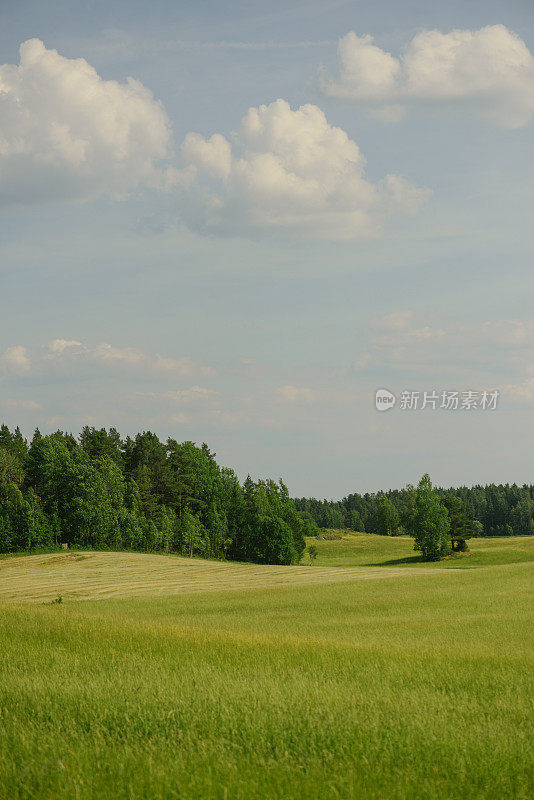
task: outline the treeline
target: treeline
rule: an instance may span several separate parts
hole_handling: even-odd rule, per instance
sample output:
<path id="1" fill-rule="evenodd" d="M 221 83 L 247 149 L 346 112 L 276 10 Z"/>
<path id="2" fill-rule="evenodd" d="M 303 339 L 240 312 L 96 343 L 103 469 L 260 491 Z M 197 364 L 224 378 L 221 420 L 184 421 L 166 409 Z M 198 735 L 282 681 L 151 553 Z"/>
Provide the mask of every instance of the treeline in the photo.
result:
<path id="1" fill-rule="evenodd" d="M 464 487 L 447 489 L 436 488 L 437 495 L 446 503 L 452 498 L 460 500 L 467 516 L 471 520 L 473 533 L 477 536 L 505 536 L 534 534 L 534 485 L 490 484 L 485 486 Z M 405 506 L 410 500 L 412 488 L 376 493 L 351 494 L 339 501 L 318 500 L 313 498 L 293 499 L 297 510 L 307 519 L 315 522 L 319 528 L 338 528 L 387 535 L 399 535 L 406 532 L 403 518 Z"/>
<path id="2" fill-rule="evenodd" d="M 151 431 L 122 439 L 116 430 L 85 427 L 78 438 L 60 431 L 43 437 L 37 429 L 30 443 L 25 440 L 18 427 L 12 433 L 4 424 L 0 429 L 0 552 L 11 552 L 63 544 L 87 548 L 175 552 L 186 555 L 269 564 L 290 564 L 299 562 L 305 547 L 304 535 L 316 533 L 315 525 L 299 515 L 283 483 L 269 480 L 252 481 L 249 476 L 242 486 L 233 470 L 220 467 L 206 444 L 199 447 L 189 441 L 180 443 L 170 438 L 164 443 Z"/>

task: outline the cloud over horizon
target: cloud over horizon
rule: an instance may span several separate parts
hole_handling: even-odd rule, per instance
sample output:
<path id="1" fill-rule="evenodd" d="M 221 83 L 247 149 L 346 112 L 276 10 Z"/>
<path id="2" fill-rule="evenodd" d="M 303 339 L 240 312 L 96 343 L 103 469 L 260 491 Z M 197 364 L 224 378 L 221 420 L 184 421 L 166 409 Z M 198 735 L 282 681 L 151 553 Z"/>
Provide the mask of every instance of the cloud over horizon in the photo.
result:
<path id="1" fill-rule="evenodd" d="M 406 45 L 398 58 L 377 46 L 370 34 L 359 36 L 352 31 L 340 39 L 338 45 L 339 73 L 336 78 L 320 75 L 319 88 L 325 96 L 356 101 L 367 106 L 384 120 L 398 121 L 413 104 L 425 108 L 454 108 L 462 113 L 477 114 L 504 128 L 519 128 L 531 122 L 534 115 L 534 57 L 522 39 L 503 25 L 497 24 L 473 31 L 456 29 L 446 33 L 436 30 L 424 30 L 416 34 Z"/>
<path id="2" fill-rule="evenodd" d="M 375 185 L 365 177 L 366 160 L 358 146 L 341 128 L 330 125 L 321 109 L 311 104 L 304 105 L 294 111 L 286 101 L 279 99 L 271 104 L 249 109 L 231 141 L 217 133 L 206 139 L 198 133 L 189 133 L 183 142 L 182 151 L 185 166 L 178 178 L 185 190 L 183 214 L 189 228 L 207 234 L 244 236 L 273 234 L 331 240 L 353 240 L 374 238 L 380 234 L 389 218 L 397 214 L 414 214 L 430 195 L 429 190 L 415 187 L 400 175 L 389 174 Z"/>
<path id="3" fill-rule="evenodd" d="M 181 169 L 173 160 L 171 124 L 164 107 L 143 84 L 129 77 L 125 83 L 103 79 L 84 58 L 67 59 L 35 37 L 20 44 L 20 65 L 0 64 L 0 205 L 31 204 L 54 201 L 92 200 L 104 195 L 121 200 L 140 187 L 178 191 L 182 221 L 195 232 L 208 235 L 258 237 L 271 236 L 350 241 L 377 238 L 393 215 L 415 214 L 431 192 L 414 186 L 400 174 L 388 174 L 374 184 L 365 177 L 366 160 L 356 143 L 340 128 L 329 124 L 322 110 L 311 103 L 294 110 L 282 99 L 249 110 L 229 139 L 217 132 L 208 139 L 191 131 L 183 140 Z"/>
<path id="4" fill-rule="evenodd" d="M 140 82 L 128 77 L 125 83 L 103 79 L 84 58 L 69 59 L 46 47 L 41 40 L 33 38 L 20 45 L 20 65 L 0 64 L 0 115 L 2 122 L 0 137 L 0 204 L 38 202 L 69 199 L 89 200 L 105 194 L 115 197 L 123 197 L 140 185 L 156 186 L 165 181 L 158 163 L 171 155 L 170 123 L 164 108 Z"/>
<path id="5" fill-rule="evenodd" d="M 208 377 L 217 374 L 212 366 L 197 363 L 187 356 L 177 358 L 167 357 L 130 347 L 118 347 L 104 342 L 94 346 L 87 346 L 78 341 L 58 338 L 43 346 L 32 348 L 31 354 L 27 347 L 20 345 L 8 347 L 0 355 L 0 372 L 17 375 L 30 375 L 47 373 L 55 371 L 68 372 L 82 366 L 86 369 L 92 370 L 102 368 L 116 372 L 121 370 L 143 375 L 188 377 L 198 375 Z"/>
<path id="6" fill-rule="evenodd" d="M 25 375 L 30 373 L 31 367 L 31 362 L 28 353 L 27 348 L 21 345 L 15 345 L 7 348 L 0 356 L 0 370 L 17 375 Z"/>

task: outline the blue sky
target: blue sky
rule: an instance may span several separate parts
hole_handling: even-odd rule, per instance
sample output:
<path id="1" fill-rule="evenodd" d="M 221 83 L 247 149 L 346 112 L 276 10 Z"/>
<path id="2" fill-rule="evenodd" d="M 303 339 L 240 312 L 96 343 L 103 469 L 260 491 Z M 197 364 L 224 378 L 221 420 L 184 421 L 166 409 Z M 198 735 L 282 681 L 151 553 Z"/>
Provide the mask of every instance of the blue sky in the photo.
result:
<path id="1" fill-rule="evenodd" d="M 240 474 L 283 476 L 293 494 L 328 496 L 404 485 L 428 471 L 438 484 L 533 480 L 528 431 L 534 403 L 534 348 L 532 212 L 534 89 L 534 15 L 531 2 L 402 2 L 220 3 L 55 2 L 10 4 L 2 13 L 0 93 L 0 416 L 25 431 L 79 430 L 84 424 L 114 426 L 126 434 L 149 428 L 161 435 L 207 443 Z M 497 411 L 374 410 L 374 391 L 383 386 L 394 392 L 500 389 Z"/>

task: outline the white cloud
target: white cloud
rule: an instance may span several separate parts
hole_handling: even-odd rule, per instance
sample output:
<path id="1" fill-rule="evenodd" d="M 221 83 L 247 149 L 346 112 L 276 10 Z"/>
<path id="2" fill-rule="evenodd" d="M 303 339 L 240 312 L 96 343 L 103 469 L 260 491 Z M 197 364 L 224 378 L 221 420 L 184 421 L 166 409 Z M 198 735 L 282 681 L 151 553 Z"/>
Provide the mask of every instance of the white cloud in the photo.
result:
<path id="1" fill-rule="evenodd" d="M 14 346 L 8 347 L 0 357 L 0 365 L 8 372 L 21 375 L 30 374 L 31 364 L 26 347 L 19 345 Z"/>
<path id="2" fill-rule="evenodd" d="M 122 365 L 130 367 L 134 367 L 140 365 L 145 361 L 146 357 L 142 352 L 131 348 L 119 348 L 107 343 L 101 343 L 90 352 L 90 357 L 97 361 L 111 366 Z"/>
<path id="3" fill-rule="evenodd" d="M 140 368 L 149 371 L 187 376 L 195 374 L 212 375 L 216 372 L 211 366 L 197 364 L 190 357 L 172 358 L 164 357 L 158 354 L 153 355 L 138 349 L 117 347 L 105 342 L 91 348 L 76 340 L 55 339 L 48 344 L 47 348 L 51 353 L 44 358 L 67 361 L 72 356 L 85 358 L 106 366 L 113 367 Z"/>
<path id="4" fill-rule="evenodd" d="M 215 370 L 209 366 L 198 364 L 189 357 L 183 357 L 179 359 L 163 357 L 158 354 L 153 355 L 133 348 L 120 348 L 107 343 L 102 343 L 92 349 L 88 349 L 87 354 L 90 359 L 104 365 L 112 367 L 121 367 L 137 369 L 147 372 L 160 373 L 171 375 L 189 376 L 194 374 L 209 375 L 215 374 Z"/>
<path id="5" fill-rule="evenodd" d="M 418 323 L 412 310 L 394 312 L 382 318 L 372 321 L 362 352 L 354 359 L 353 366 L 358 372 L 370 368 L 392 369 L 396 371 L 431 373 L 438 371 L 448 374 L 473 373 L 477 370 L 492 374 L 497 381 L 505 371 L 530 376 L 534 371 L 534 322 L 513 319 L 492 320 L 480 323 L 451 321 L 441 325 Z"/>
<path id="6" fill-rule="evenodd" d="M 20 345 L 9 347 L 0 356 L 0 368 L 5 372 L 21 375 L 32 373 L 38 375 L 48 372 L 66 374 L 75 370 L 89 371 L 94 373 L 95 369 L 128 372 L 156 377 L 166 376 L 171 377 L 212 376 L 217 373 L 213 367 L 198 363 L 189 357 L 169 358 L 134 348 L 118 347 L 108 343 L 101 343 L 95 346 L 88 346 L 77 340 L 58 338 L 43 346 L 28 349 Z M 203 392 L 202 387 L 193 387 L 191 391 Z"/>
<path id="7" fill-rule="evenodd" d="M 5 408 L 14 409 L 19 409 L 27 411 L 33 411 L 38 410 L 42 407 L 39 404 L 32 400 L 28 400 L 11 398 L 6 398 L 3 404 Z"/>
<path id="8" fill-rule="evenodd" d="M 291 385 L 286 385 L 276 389 L 277 400 L 290 403 L 309 403 L 314 401 L 315 397 L 315 393 L 311 389 L 303 387 L 299 387 Z"/>
<path id="9" fill-rule="evenodd" d="M 48 50 L 39 39 L 30 39 L 20 46 L 20 65 L 0 65 L 0 117 L 2 121 L 0 136 L 0 203 L 27 202 L 68 198 L 90 199 L 102 194 L 123 196 L 141 184 L 158 185 L 164 180 L 157 163 L 171 154 L 169 122 L 164 108 L 142 84 L 129 77 L 125 83 L 103 80 L 85 59 L 67 59 L 54 50 Z"/>
<path id="10" fill-rule="evenodd" d="M 408 328 L 413 318 L 414 314 L 413 310 L 404 310 L 394 312 L 372 321 L 372 327 L 378 330 L 389 331 L 396 331 Z"/>
<path id="11" fill-rule="evenodd" d="M 215 134 L 207 140 L 198 133 L 189 133 L 183 142 L 182 151 L 185 160 L 205 172 L 208 176 L 225 180 L 229 177 L 232 167 L 232 147 L 226 138 L 219 134 Z"/>
<path id="12" fill-rule="evenodd" d="M 195 363 L 190 357 L 183 357 L 179 359 L 167 358 L 156 354 L 153 364 L 153 368 L 157 371 L 163 373 L 177 373 L 183 375 L 189 375 L 197 373 L 204 375 L 214 375 L 215 371 L 212 367 Z"/>
<path id="13" fill-rule="evenodd" d="M 63 354 L 67 350 L 71 348 L 84 348 L 81 342 L 75 340 L 55 339 L 49 343 L 48 348 L 51 354 L 51 357 L 57 356 Z"/>
<path id="14" fill-rule="evenodd" d="M 521 347 L 521 346 L 534 347 L 534 322 L 518 320 L 494 320 L 484 323 L 483 329 L 483 335 L 489 340 L 497 344 Z"/>
<path id="15" fill-rule="evenodd" d="M 383 117 L 393 121 L 399 119 L 411 104 L 455 106 L 464 112 L 478 112 L 498 125 L 515 128 L 528 124 L 534 116 L 534 58 L 522 39 L 501 24 L 485 27 L 475 31 L 458 29 L 444 34 L 437 30 L 425 30 L 415 35 L 398 59 L 376 46 L 371 35 L 357 36 L 353 31 L 343 37 L 338 43 L 339 75 L 335 80 L 321 76 L 320 85 L 324 95 L 369 103 Z"/>
<path id="16" fill-rule="evenodd" d="M 313 105 L 303 105 L 294 112 L 286 101 L 280 99 L 270 104 L 250 109 L 241 122 L 239 130 L 233 134 L 233 144 L 218 133 L 207 139 L 196 133 L 189 133 L 183 142 L 182 151 L 185 167 L 179 179 L 186 194 L 182 213 L 189 227 L 203 232 L 225 235 L 284 234 L 334 240 L 351 240 L 378 236 L 389 217 L 397 213 L 415 213 L 429 195 L 428 190 L 416 188 L 399 175 L 388 175 L 376 185 L 364 178 L 365 160 L 356 143 L 340 128 L 329 125 L 322 110 Z"/>

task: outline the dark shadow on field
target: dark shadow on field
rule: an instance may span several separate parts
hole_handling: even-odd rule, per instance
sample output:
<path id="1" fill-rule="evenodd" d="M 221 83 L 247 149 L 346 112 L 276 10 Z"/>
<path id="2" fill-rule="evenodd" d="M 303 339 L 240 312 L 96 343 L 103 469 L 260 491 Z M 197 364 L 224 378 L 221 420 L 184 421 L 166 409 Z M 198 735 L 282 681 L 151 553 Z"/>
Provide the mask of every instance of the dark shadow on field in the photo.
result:
<path id="1" fill-rule="evenodd" d="M 415 564 L 424 563 L 428 564 L 433 562 L 425 562 L 421 556 L 413 555 L 415 556 L 411 556 L 397 559 L 386 560 L 388 561 L 370 562 L 362 566 L 395 566 L 403 564 Z"/>

